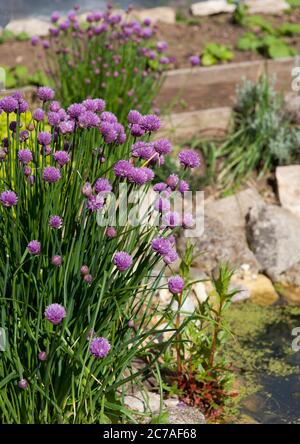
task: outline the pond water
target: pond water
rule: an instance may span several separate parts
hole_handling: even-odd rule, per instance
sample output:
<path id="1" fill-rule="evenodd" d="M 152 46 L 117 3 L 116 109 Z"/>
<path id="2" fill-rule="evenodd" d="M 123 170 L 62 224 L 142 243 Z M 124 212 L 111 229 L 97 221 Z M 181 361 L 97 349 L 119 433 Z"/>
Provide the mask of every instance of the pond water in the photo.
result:
<path id="1" fill-rule="evenodd" d="M 108 1 L 104 0 L 52 0 L 51 2 L 48 0 L 0 0 L 0 26 L 4 26 L 9 20 L 19 18 L 30 16 L 48 17 L 54 9 L 64 13 L 68 12 L 75 4 L 80 5 L 81 11 L 99 10 L 103 10 Z M 152 7 L 170 5 L 178 6 L 179 5 L 188 7 L 190 4 L 206 0 L 198 0 L 194 1 L 190 0 L 122 0 L 118 0 L 113 3 L 118 7 L 125 8 L 130 4 L 149 8 Z"/>
<path id="2" fill-rule="evenodd" d="M 292 349 L 292 343 L 293 337 L 291 333 L 293 328 L 300 327 L 300 307 L 283 306 L 263 308 L 257 307 L 252 304 L 247 304 L 239 307 L 233 307 L 233 311 L 230 316 L 232 329 L 237 335 L 237 339 L 230 346 L 234 364 L 240 371 L 245 391 L 239 406 L 237 415 L 242 422 L 252 422 L 272 424 L 283 423 L 300 423 L 300 351 L 296 352 Z"/>

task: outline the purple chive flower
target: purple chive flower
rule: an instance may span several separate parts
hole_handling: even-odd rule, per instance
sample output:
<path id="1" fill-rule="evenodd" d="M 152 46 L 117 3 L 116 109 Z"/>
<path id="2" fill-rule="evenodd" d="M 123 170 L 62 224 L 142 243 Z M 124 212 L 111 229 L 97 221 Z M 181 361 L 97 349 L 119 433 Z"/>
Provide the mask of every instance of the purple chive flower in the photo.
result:
<path id="1" fill-rule="evenodd" d="M 171 249 L 167 254 L 163 256 L 163 258 L 164 262 L 168 265 L 174 262 L 178 259 L 178 255 L 176 251 L 177 250 Z"/>
<path id="2" fill-rule="evenodd" d="M 27 248 L 30 254 L 33 255 L 39 255 L 41 252 L 41 246 L 40 242 L 36 240 L 33 240 L 28 243 Z"/>
<path id="3" fill-rule="evenodd" d="M 125 160 L 120 160 L 114 165 L 113 169 L 116 176 L 121 177 L 128 177 L 133 167 L 131 163 L 129 161 Z"/>
<path id="4" fill-rule="evenodd" d="M 68 107 L 67 112 L 71 118 L 76 119 L 78 119 L 80 115 L 86 111 L 85 107 L 81 104 L 75 103 Z"/>
<path id="5" fill-rule="evenodd" d="M 0 101 L 0 109 L 2 109 L 5 113 L 9 114 L 17 110 L 18 106 L 18 101 L 14 98 L 11 96 L 5 96 L 7 97 L 3 97 Z"/>
<path id="6" fill-rule="evenodd" d="M 29 104 L 23 99 L 19 101 L 18 105 L 18 109 L 19 113 L 25 113 L 29 108 Z"/>
<path id="7" fill-rule="evenodd" d="M 55 161 L 57 161 L 60 166 L 63 166 L 70 161 L 70 157 L 68 153 L 65 151 L 58 151 L 54 153 L 53 157 Z"/>
<path id="8" fill-rule="evenodd" d="M 145 160 L 156 159 L 157 154 L 153 147 L 153 145 L 154 144 L 141 141 L 139 141 L 132 145 L 132 154 L 134 157 L 138 157 Z"/>
<path id="9" fill-rule="evenodd" d="M 164 57 L 161 57 L 159 61 L 160 63 L 160 64 L 164 65 L 168 65 L 170 63 L 170 59 L 168 57 L 162 56 Z"/>
<path id="10" fill-rule="evenodd" d="M 128 123 L 133 124 L 139 124 L 142 118 L 142 116 L 139 112 L 135 110 L 131 110 L 128 114 Z"/>
<path id="11" fill-rule="evenodd" d="M 158 183 L 153 186 L 153 190 L 156 192 L 160 192 L 159 193 L 165 190 L 166 190 L 167 186 L 164 182 L 159 182 L 161 183 Z"/>
<path id="12" fill-rule="evenodd" d="M 95 107 L 95 112 L 103 112 L 103 111 L 105 108 L 106 104 L 104 100 L 102 99 L 93 99 L 93 100 Z"/>
<path id="13" fill-rule="evenodd" d="M 60 13 L 57 11 L 53 11 L 53 13 L 51 15 L 51 21 L 52 23 L 56 23 L 59 19 L 60 17 Z"/>
<path id="14" fill-rule="evenodd" d="M 49 107 L 49 111 L 53 112 L 57 112 L 59 111 L 61 107 L 59 102 L 58 101 L 54 101 L 50 103 Z"/>
<path id="15" fill-rule="evenodd" d="M 54 215 L 49 218 L 49 226 L 54 229 L 60 229 L 62 226 L 63 221 L 61 217 L 57 215 Z"/>
<path id="16" fill-rule="evenodd" d="M 61 134 L 68 134 L 73 133 L 75 128 L 75 124 L 74 121 L 70 120 L 62 122 L 59 125 L 59 129 Z"/>
<path id="17" fill-rule="evenodd" d="M 89 267 L 86 265 L 82 265 L 80 269 L 80 271 L 82 275 L 86 275 L 89 274 Z"/>
<path id="18" fill-rule="evenodd" d="M 163 220 L 163 224 L 167 226 L 168 227 L 173 228 L 181 225 L 181 220 L 180 215 L 176 212 L 168 212 L 164 215 Z"/>
<path id="19" fill-rule="evenodd" d="M 59 125 L 61 121 L 61 114 L 58 112 L 49 111 L 47 115 L 48 119 L 48 121 L 49 125 L 55 127 Z"/>
<path id="20" fill-rule="evenodd" d="M 6 190 L 0 194 L 0 200 L 2 205 L 6 207 L 11 207 L 16 205 L 18 200 L 18 198 L 15 192 L 10 190 Z"/>
<path id="21" fill-rule="evenodd" d="M 168 283 L 168 287 L 170 292 L 174 294 L 182 293 L 182 292 L 184 288 L 184 280 L 178 275 L 177 275 L 170 278 L 169 277 Z"/>
<path id="22" fill-rule="evenodd" d="M 38 141 L 40 145 L 46 146 L 50 144 L 52 139 L 52 135 L 50 133 L 46 132 L 40 132 L 38 135 Z"/>
<path id="23" fill-rule="evenodd" d="M 105 232 L 106 236 L 109 238 L 113 238 L 117 236 L 117 232 L 115 228 L 113 227 L 107 227 L 106 231 Z"/>
<path id="24" fill-rule="evenodd" d="M 129 181 L 138 185 L 142 185 L 146 183 L 148 181 L 148 177 L 146 172 L 144 168 L 132 167 L 129 173 L 128 177 Z"/>
<path id="25" fill-rule="evenodd" d="M 147 115 L 143 116 L 140 124 L 143 129 L 147 132 L 152 132 L 156 131 L 160 129 L 160 120 L 157 116 L 153 114 L 154 115 Z"/>
<path id="26" fill-rule="evenodd" d="M 58 255 L 54 255 L 51 260 L 52 265 L 53 265 L 57 267 L 61 266 L 62 264 L 62 257 Z"/>
<path id="27" fill-rule="evenodd" d="M 172 150 L 172 146 L 169 140 L 165 139 L 161 139 L 156 141 L 153 143 L 154 149 L 160 154 L 164 154 L 162 155 L 169 154 Z"/>
<path id="28" fill-rule="evenodd" d="M 30 167 L 26 165 L 25 166 L 23 171 L 24 173 L 24 175 L 28 177 L 29 176 L 30 176 L 32 171 Z"/>
<path id="29" fill-rule="evenodd" d="M 92 195 L 93 191 L 91 184 L 88 182 L 86 182 L 83 186 L 81 190 L 82 194 L 86 197 L 90 197 Z"/>
<path id="30" fill-rule="evenodd" d="M 158 41 L 156 47 L 158 52 L 163 52 L 168 49 L 168 43 L 164 41 Z"/>
<path id="31" fill-rule="evenodd" d="M 86 204 L 87 209 L 93 212 L 95 212 L 103 208 L 104 204 L 104 198 L 102 195 L 98 194 L 95 196 L 93 196 L 93 195 L 88 198 Z"/>
<path id="32" fill-rule="evenodd" d="M 23 149 L 18 151 L 18 159 L 19 159 L 21 163 L 26 164 L 32 161 L 33 159 L 32 152 L 30 150 L 26 149 Z"/>
<path id="33" fill-rule="evenodd" d="M 112 191 L 112 187 L 108 180 L 103 178 L 98 178 L 96 182 L 94 187 L 96 193 L 104 192 L 108 192 Z"/>
<path id="34" fill-rule="evenodd" d="M 200 60 L 199 56 L 195 55 L 194 55 L 190 57 L 189 60 L 192 67 L 199 66 L 200 64 Z"/>
<path id="35" fill-rule="evenodd" d="M 180 180 L 178 188 L 179 192 L 183 193 L 189 191 L 190 188 L 188 183 L 184 180 Z"/>
<path id="36" fill-rule="evenodd" d="M 66 311 L 64 307 L 60 304 L 56 303 L 53 303 L 46 307 L 45 314 L 46 319 L 54 325 L 59 325 L 62 321 L 66 316 Z"/>
<path id="37" fill-rule="evenodd" d="M 54 183 L 58 181 L 61 177 L 61 174 L 59 169 L 51 166 L 47 167 L 46 167 L 43 172 L 43 178 L 46 182 L 50 183 Z"/>
<path id="38" fill-rule="evenodd" d="M 111 112 L 106 111 L 101 113 L 101 120 L 106 122 L 113 123 L 117 123 L 118 120 L 116 116 Z"/>
<path id="39" fill-rule="evenodd" d="M 40 108 L 39 108 L 35 110 L 33 114 L 33 119 L 39 122 L 43 121 L 44 119 L 44 111 Z"/>
<path id="40" fill-rule="evenodd" d="M 40 353 L 39 351 L 38 358 L 41 362 L 43 362 L 47 360 L 47 353 L 45 351 L 41 351 Z"/>
<path id="41" fill-rule="evenodd" d="M 188 213 L 184 215 L 182 221 L 182 225 L 184 229 L 188 229 L 193 227 L 195 223 L 195 221 L 192 215 Z"/>
<path id="42" fill-rule="evenodd" d="M 113 260 L 114 266 L 115 264 L 118 269 L 118 270 L 122 272 L 125 271 L 132 266 L 132 257 L 127 253 L 123 251 L 121 251 L 116 253 L 115 254 Z"/>
<path id="43" fill-rule="evenodd" d="M 152 181 L 154 179 L 155 175 L 155 174 L 152 169 L 147 167 L 142 167 L 144 168 L 140 168 L 144 171 L 145 175 L 146 173 L 147 181 Z"/>
<path id="44" fill-rule="evenodd" d="M 103 109 L 104 107 L 102 106 L 101 105 L 99 110 L 99 102 L 97 102 L 101 100 L 102 99 L 87 99 L 83 101 L 82 104 L 85 108 L 87 111 L 94 112 L 101 111 L 101 107 Z"/>
<path id="45" fill-rule="evenodd" d="M 169 187 L 173 190 L 175 190 L 179 182 L 179 178 L 178 175 L 174 174 L 172 174 L 167 178 L 166 182 Z"/>
<path id="46" fill-rule="evenodd" d="M 40 38 L 37 36 L 32 36 L 31 41 L 31 45 L 33 46 L 37 46 L 40 42 Z"/>
<path id="47" fill-rule="evenodd" d="M 81 114 L 80 115 L 78 119 L 79 125 L 84 128 L 95 128 L 99 126 L 100 124 L 100 120 L 99 116 L 95 113 L 90 111 L 86 111 Z"/>
<path id="48" fill-rule="evenodd" d="M 28 384 L 29 385 L 27 380 L 23 378 L 23 380 L 22 378 L 19 382 L 18 380 L 18 386 L 19 388 L 24 390 L 28 388 Z"/>
<path id="49" fill-rule="evenodd" d="M 185 149 L 178 153 L 178 158 L 182 166 L 192 168 L 198 167 L 200 164 L 200 159 L 199 154 L 195 151 L 191 149 Z"/>
<path id="50" fill-rule="evenodd" d="M 155 209 L 160 212 L 166 212 L 170 210 L 171 205 L 169 200 L 165 198 L 161 197 L 159 197 L 155 203 Z"/>
<path id="51" fill-rule="evenodd" d="M 111 348 L 109 341 L 105 338 L 101 337 L 97 337 L 92 340 L 90 344 L 90 352 L 95 358 L 100 359 L 105 358 L 108 354 Z"/>
<path id="52" fill-rule="evenodd" d="M 170 243 L 169 239 L 162 237 L 158 237 L 154 239 L 153 238 L 151 245 L 153 250 L 157 253 L 161 255 L 167 255 L 170 251 L 172 248 L 171 241 Z"/>
<path id="53" fill-rule="evenodd" d="M 53 100 L 53 99 L 55 95 L 54 90 L 48 87 L 40 87 L 39 89 L 38 87 L 37 95 L 40 100 L 44 102 L 48 101 Z"/>
<path id="54" fill-rule="evenodd" d="M 130 132 L 133 137 L 141 137 L 145 134 L 145 130 L 138 124 L 132 124 L 130 128 Z"/>
<path id="55" fill-rule="evenodd" d="M 83 277 L 84 281 L 89 284 L 91 284 L 93 282 L 93 278 L 91 274 L 85 274 Z"/>

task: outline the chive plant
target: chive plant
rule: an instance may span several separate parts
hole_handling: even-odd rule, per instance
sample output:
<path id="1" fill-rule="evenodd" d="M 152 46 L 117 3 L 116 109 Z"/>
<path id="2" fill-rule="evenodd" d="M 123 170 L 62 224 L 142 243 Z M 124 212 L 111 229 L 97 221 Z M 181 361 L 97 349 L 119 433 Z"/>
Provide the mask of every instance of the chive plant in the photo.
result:
<path id="1" fill-rule="evenodd" d="M 144 370 L 135 370 L 132 362 L 137 355 L 144 357 L 149 365 L 157 361 L 164 349 L 164 344 L 153 354 L 154 339 L 163 331 L 160 325 L 165 315 L 157 311 L 154 298 L 166 266 L 170 267 L 177 258 L 173 234 L 180 222 L 180 216 L 171 211 L 167 203 L 173 191 L 183 193 L 188 190 L 188 183 L 175 175 L 152 187 L 155 197 L 161 190 L 166 193 L 164 197 L 159 196 L 143 218 L 159 215 L 160 224 L 131 224 L 128 218 L 120 222 L 124 201 L 128 201 L 128 211 L 135 208 L 129 197 L 134 191 L 151 191 L 156 169 L 173 148 L 165 138 L 150 142 L 151 134 L 159 129 L 160 121 L 156 115 L 143 115 L 133 109 L 128 115 L 128 124 L 124 127 L 113 113 L 106 111 L 104 99 L 89 99 L 70 105 L 65 111 L 54 98 L 54 91 L 48 87 L 40 87 L 37 93 L 40 104 L 29 119 L 28 105 L 20 93 L 0 99 L 0 110 L 7 123 L 6 133 L 1 143 L 0 180 L 0 325 L 6 332 L 6 343 L 0 359 L 0 423 L 104 423 L 135 419 L 122 403 L 125 383 L 134 382 Z M 199 164 L 197 153 L 184 149 L 178 156 L 184 173 Z M 129 199 L 118 192 L 120 186 L 128 188 Z M 117 216 L 116 223 L 107 217 L 112 209 Z M 191 227 L 191 217 L 185 217 L 184 227 Z M 160 271 L 156 274 L 152 270 L 160 263 Z M 175 339 L 175 333 L 168 341 Z"/>

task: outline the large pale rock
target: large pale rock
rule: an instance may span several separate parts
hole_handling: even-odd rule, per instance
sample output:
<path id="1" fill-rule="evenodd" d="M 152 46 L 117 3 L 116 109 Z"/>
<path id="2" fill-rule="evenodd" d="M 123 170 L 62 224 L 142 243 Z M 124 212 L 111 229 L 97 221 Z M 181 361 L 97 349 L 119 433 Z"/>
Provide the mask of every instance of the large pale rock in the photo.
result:
<path id="1" fill-rule="evenodd" d="M 168 423 L 171 424 L 206 424 L 205 418 L 203 414 L 198 408 L 185 405 L 184 407 L 182 403 L 177 403 L 179 404 L 175 407 L 167 409 L 168 417 Z"/>
<path id="2" fill-rule="evenodd" d="M 152 23 L 159 22 L 171 24 L 174 24 L 176 21 L 176 10 L 170 7 L 157 7 L 155 8 L 146 9 L 140 10 L 133 10 L 130 16 L 142 22 L 146 19 L 150 19 Z"/>
<path id="3" fill-rule="evenodd" d="M 248 10 L 250 14 L 282 14 L 282 13 L 290 8 L 290 5 L 284 0 L 245 0 L 245 4 L 248 6 L 249 10 Z"/>
<path id="4" fill-rule="evenodd" d="M 29 18 L 27 19 L 23 19 L 10 21 L 5 28 L 6 29 L 18 34 L 22 32 L 26 32 L 30 36 L 47 36 L 49 28 L 49 22 L 35 18 Z"/>
<path id="5" fill-rule="evenodd" d="M 276 175 L 278 190 L 279 197 L 281 205 L 295 215 L 300 218 L 300 165 L 291 165 L 287 166 L 277 167 L 276 171 Z"/>
<path id="6" fill-rule="evenodd" d="M 261 206 L 252 208 L 249 213 L 247 228 L 247 233 L 249 245 L 269 277 L 274 281 L 280 281 L 283 273 L 300 263 L 300 219 L 287 210 L 275 205 L 263 205 Z"/>
<path id="7" fill-rule="evenodd" d="M 228 3 L 227 0 L 209 0 L 204 2 L 198 3 L 191 5 L 191 11 L 194 16 L 205 16 L 223 13 L 231 13 L 235 10 L 235 6 L 231 4 Z"/>
<path id="8" fill-rule="evenodd" d="M 243 279 L 236 278 L 235 275 L 232 279 L 231 285 L 231 289 L 235 289 L 240 291 L 234 297 L 234 302 L 246 299 L 250 297 L 252 301 L 258 305 L 263 306 L 268 306 L 273 304 L 278 301 L 279 297 L 270 279 L 262 274 L 246 277 Z"/>
<path id="9" fill-rule="evenodd" d="M 205 202 L 204 211 L 204 230 L 203 235 L 199 237 L 189 238 L 184 238 L 184 231 L 178 242 L 178 247 L 180 251 L 184 251 L 187 241 L 191 241 L 194 245 L 194 253 L 196 257 L 193 264 L 194 268 L 198 267 L 201 271 L 210 273 L 220 262 L 228 262 L 234 266 L 239 267 L 243 267 L 247 266 L 251 272 L 257 273 L 261 268 L 260 264 L 253 253 L 249 248 L 247 243 L 245 231 L 247 214 L 250 208 L 263 204 L 263 200 L 256 190 L 248 189 L 237 194 L 220 200 Z M 201 209 L 196 215 L 197 218 L 201 216 Z"/>

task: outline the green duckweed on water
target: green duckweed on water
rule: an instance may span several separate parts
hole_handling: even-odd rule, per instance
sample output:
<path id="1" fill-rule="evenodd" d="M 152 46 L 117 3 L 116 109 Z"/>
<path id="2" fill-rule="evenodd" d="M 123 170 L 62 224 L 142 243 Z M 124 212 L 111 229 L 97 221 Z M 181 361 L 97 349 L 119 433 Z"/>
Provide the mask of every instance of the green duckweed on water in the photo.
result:
<path id="1" fill-rule="evenodd" d="M 294 338 L 291 333 L 294 327 L 300 327 L 300 306 L 283 306 L 261 307 L 247 301 L 232 306 L 227 315 L 230 328 L 234 335 L 228 343 L 226 352 L 229 356 L 229 360 L 237 372 L 238 388 L 239 395 L 235 400 L 234 405 L 230 405 L 224 410 L 229 422 L 289 423 L 299 423 L 300 411 L 299 405 L 300 389 L 300 352 L 292 351 L 292 342 Z"/>

